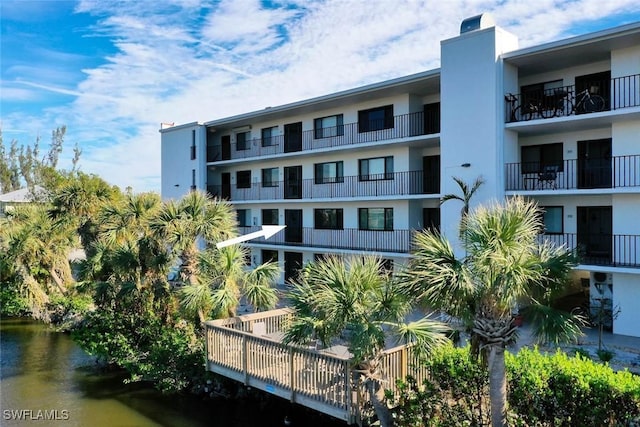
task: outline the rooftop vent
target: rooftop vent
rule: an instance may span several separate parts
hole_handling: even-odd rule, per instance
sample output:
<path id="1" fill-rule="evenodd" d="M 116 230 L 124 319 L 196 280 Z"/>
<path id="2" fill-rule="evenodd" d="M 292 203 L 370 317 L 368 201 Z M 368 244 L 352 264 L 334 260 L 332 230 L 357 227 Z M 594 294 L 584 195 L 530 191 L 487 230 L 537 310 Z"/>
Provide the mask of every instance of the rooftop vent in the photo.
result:
<path id="1" fill-rule="evenodd" d="M 464 19 L 461 24 L 460 34 L 462 34 L 473 31 L 487 28 L 495 26 L 494 18 L 488 13 L 484 13 L 479 15 Z"/>

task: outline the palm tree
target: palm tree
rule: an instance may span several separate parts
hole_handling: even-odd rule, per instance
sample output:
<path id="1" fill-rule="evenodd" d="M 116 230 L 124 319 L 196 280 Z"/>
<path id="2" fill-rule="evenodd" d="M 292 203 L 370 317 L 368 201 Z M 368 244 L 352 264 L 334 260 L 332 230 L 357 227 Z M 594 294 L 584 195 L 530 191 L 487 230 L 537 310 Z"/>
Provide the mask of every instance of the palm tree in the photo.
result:
<path id="1" fill-rule="evenodd" d="M 73 228 L 64 223 L 56 222 L 49 217 L 47 206 L 39 203 L 18 207 L 14 210 L 9 218 L 3 220 L 0 224 L 0 248 L 6 261 L 12 265 L 12 269 L 19 277 L 23 291 L 30 301 L 34 317 L 46 316 L 45 306 L 51 296 L 55 294 L 64 295 L 68 293 L 73 280 L 68 256 L 74 246 L 75 236 Z"/>
<path id="2" fill-rule="evenodd" d="M 481 177 L 476 178 L 476 179 L 470 188 L 462 179 L 457 177 L 453 177 L 454 181 L 458 184 L 463 195 L 452 194 L 448 194 L 444 195 L 441 199 L 441 204 L 447 201 L 452 200 L 458 200 L 464 203 L 461 212 L 461 217 L 464 218 L 469 213 L 470 207 L 470 203 L 471 199 L 475 193 L 484 182 L 484 179 Z"/>
<path id="3" fill-rule="evenodd" d="M 377 416 L 383 426 L 392 426 L 391 415 L 384 401 L 383 375 L 380 364 L 388 337 L 402 343 L 414 343 L 420 350 L 427 351 L 448 341 L 443 333 L 447 330 L 445 325 L 424 318 L 410 323 L 403 321 L 412 309 L 410 298 L 396 292 L 390 274 L 383 272 L 383 262 L 375 256 L 355 257 L 345 259 L 334 256 L 327 256 L 321 260 L 307 264 L 293 283 L 288 296 L 295 310 L 295 315 L 291 325 L 285 332 L 285 343 L 304 344 L 317 337 L 325 347 L 341 337 L 347 341 L 349 350 L 353 355 L 353 363 L 364 380 Z"/>
<path id="4" fill-rule="evenodd" d="M 237 308 L 243 295 L 258 311 L 274 308 L 278 301 L 278 295 L 273 285 L 280 274 L 280 269 L 277 263 L 271 262 L 264 263 L 252 269 L 245 264 L 248 248 L 237 245 L 232 245 L 218 249 L 211 249 L 201 252 L 198 257 L 198 268 L 197 281 L 192 281 L 188 283 L 181 289 L 180 296 L 181 303 L 187 311 L 196 312 L 201 323 L 211 314 L 216 318 L 227 317 L 234 317 L 237 313 Z"/>
<path id="5" fill-rule="evenodd" d="M 165 203 L 150 225 L 151 229 L 158 238 L 167 242 L 171 249 L 173 254 L 179 257 L 182 263 L 180 270 L 185 283 L 197 284 L 197 255 L 199 251 L 199 239 L 208 244 L 213 244 L 233 236 L 235 232 L 236 223 L 234 213 L 230 204 L 222 200 L 209 198 L 206 193 L 199 191 L 192 191 L 176 202 L 170 201 Z"/>
<path id="6" fill-rule="evenodd" d="M 572 252 L 563 247 L 556 247 L 547 242 L 539 244 L 539 233 L 542 229 L 540 210 L 535 203 L 516 197 L 501 205 L 481 206 L 464 217 L 461 226 L 461 239 L 467 255 L 457 260 L 450 242 L 438 233 L 426 229 L 415 237 L 415 253 L 402 277 L 402 289 L 408 295 L 413 295 L 432 308 L 439 309 L 464 322 L 471 334 L 472 348 L 488 363 L 492 426 L 504 426 L 506 421 L 506 406 L 505 347 L 518 339 L 512 311 L 518 304 L 526 306 L 534 337 L 540 342 L 556 342 L 574 339 L 581 334 L 579 322 L 569 314 L 553 310 L 549 305 L 551 298 L 567 285 L 568 276 L 576 261 Z"/>

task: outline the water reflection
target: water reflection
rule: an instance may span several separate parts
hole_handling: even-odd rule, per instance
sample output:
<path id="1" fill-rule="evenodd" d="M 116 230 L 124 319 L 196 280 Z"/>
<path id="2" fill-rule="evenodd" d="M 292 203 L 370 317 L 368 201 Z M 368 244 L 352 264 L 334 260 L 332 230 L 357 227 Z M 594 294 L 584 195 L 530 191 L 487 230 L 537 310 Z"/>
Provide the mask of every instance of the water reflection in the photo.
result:
<path id="1" fill-rule="evenodd" d="M 144 384 L 123 384 L 122 374 L 101 372 L 96 366 L 93 359 L 77 347 L 67 335 L 53 332 L 45 325 L 22 319 L 6 319 L 0 321 L 0 389 L 1 403 L 0 426 L 152 427 L 159 426 L 175 427 L 234 426 L 240 427 L 257 426 L 282 427 L 285 414 L 291 415 L 296 426 L 313 426 L 336 427 L 346 425 L 332 418 L 314 413 L 275 397 L 247 400 L 205 400 L 191 396 L 164 396 Z"/>

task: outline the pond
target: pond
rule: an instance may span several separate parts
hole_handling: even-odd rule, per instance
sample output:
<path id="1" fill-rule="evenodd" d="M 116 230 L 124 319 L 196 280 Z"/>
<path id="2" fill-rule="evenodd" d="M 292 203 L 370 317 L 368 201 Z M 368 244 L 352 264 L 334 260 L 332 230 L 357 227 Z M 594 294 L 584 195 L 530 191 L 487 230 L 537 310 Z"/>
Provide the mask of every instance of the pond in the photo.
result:
<path id="1" fill-rule="evenodd" d="M 263 394 L 258 398 L 236 399 L 205 399 L 194 396 L 169 396 L 161 394 L 145 384 L 124 384 L 122 373 L 104 372 L 95 364 L 95 360 L 80 349 L 67 334 L 55 332 L 46 325 L 25 319 L 1 319 L 0 324 L 0 407 L 2 411 L 0 422 L 1 426 L 155 427 L 159 426 L 174 427 L 226 426 L 249 427 L 257 426 L 282 427 L 286 415 L 294 426 L 345 427 L 345 423 L 330 417 L 316 413 L 279 398 Z"/>

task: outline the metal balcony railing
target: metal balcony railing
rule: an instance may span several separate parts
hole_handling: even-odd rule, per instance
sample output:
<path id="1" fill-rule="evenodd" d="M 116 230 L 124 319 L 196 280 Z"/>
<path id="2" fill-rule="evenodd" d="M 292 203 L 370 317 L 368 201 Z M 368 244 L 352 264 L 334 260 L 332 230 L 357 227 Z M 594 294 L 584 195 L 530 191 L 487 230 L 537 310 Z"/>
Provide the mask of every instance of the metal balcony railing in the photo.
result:
<path id="1" fill-rule="evenodd" d="M 440 192 L 440 177 L 435 174 L 426 174 L 422 171 L 407 171 L 376 175 L 336 177 L 322 180 L 308 179 L 289 181 L 279 181 L 266 184 L 261 182 L 251 183 L 248 188 L 240 188 L 237 183 L 230 185 L 225 189 L 220 185 L 208 185 L 207 190 L 211 195 L 229 199 L 233 201 L 270 200 L 298 198 L 305 199 L 372 197 L 397 195 L 436 194 Z M 296 191 L 284 191 L 288 187 L 295 188 Z"/>
<path id="2" fill-rule="evenodd" d="M 605 158 L 597 158 L 565 160 L 559 163 L 550 164 L 534 163 L 509 163 L 505 165 L 505 187 L 507 191 L 522 191 L 586 189 L 607 188 L 640 187 L 640 155 L 628 155 Z"/>
<path id="3" fill-rule="evenodd" d="M 301 135 L 294 136 L 280 135 L 263 139 L 255 138 L 244 141 L 240 144 L 231 143 L 227 146 L 211 144 L 207 148 L 207 162 L 240 159 L 293 152 L 305 151 L 396 139 L 424 135 L 430 132 L 435 132 L 440 128 L 433 125 L 432 113 L 426 114 L 422 112 L 393 116 L 393 126 L 388 127 L 386 123 L 379 126 L 371 122 L 367 122 L 369 128 L 379 130 L 364 131 L 358 123 L 345 124 L 331 128 L 326 128 L 303 131 Z"/>
<path id="4" fill-rule="evenodd" d="M 505 98 L 505 122 L 516 122 L 534 119 L 543 119 L 627 108 L 640 106 L 640 74 L 626 76 L 613 78 L 609 82 L 604 81 L 602 85 L 589 88 L 585 91 L 577 91 L 575 85 L 565 86 L 546 90 L 530 91 L 519 94 L 506 93 Z"/>
<path id="5" fill-rule="evenodd" d="M 591 234 L 562 233 L 564 234 L 541 234 L 539 238 L 541 241 L 545 240 L 559 246 L 563 245 L 569 249 L 576 250 L 579 257 L 580 264 L 589 265 L 611 266 L 622 267 L 640 267 L 640 235 Z"/>
<path id="6" fill-rule="evenodd" d="M 272 245 L 305 246 L 317 248 L 338 249 L 384 252 L 409 253 L 414 230 L 391 230 L 387 231 L 377 230 L 344 229 L 336 230 L 318 229 L 305 227 L 296 229 L 287 226 L 284 232 L 279 233 L 266 240 L 262 238 L 252 240 L 252 243 L 258 243 Z M 254 227 L 239 227 L 239 234 L 245 234 L 257 231 L 261 228 L 254 225 Z"/>

